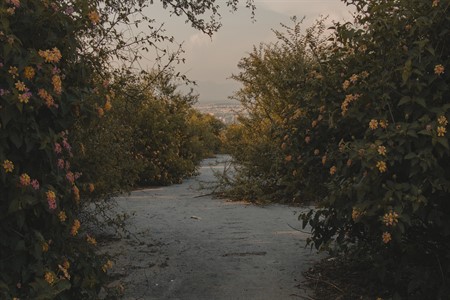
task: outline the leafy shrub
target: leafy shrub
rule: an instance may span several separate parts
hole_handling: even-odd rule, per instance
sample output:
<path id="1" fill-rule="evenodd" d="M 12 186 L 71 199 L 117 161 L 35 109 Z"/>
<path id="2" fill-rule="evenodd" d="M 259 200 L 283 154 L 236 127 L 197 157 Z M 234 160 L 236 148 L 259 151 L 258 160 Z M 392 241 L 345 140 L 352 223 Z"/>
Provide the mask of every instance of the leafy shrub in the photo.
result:
<path id="1" fill-rule="evenodd" d="M 79 33 L 95 30 L 96 23 L 89 18 L 97 14 L 95 7 L 82 6 L 74 8 L 67 3 L 51 3 L 40 1 L 5 1 L 1 3 L 0 14 L 1 63 L 0 72 L 1 105 L 0 114 L 0 160 L 2 165 L 0 187 L 1 202 L 0 259 L 0 297 L 4 299 L 20 298 L 49 299 L 58 296 L 64 298 L 79 298 L 94 297 L 104 275 L 102 268 L 105 259 L 94 254 L 95 240 L 83 231 L 77 215 L 80 201 L 80 192 L 84 187 L 77 182 L 79 174 L 70 167 L 72 148 L 68 140 L 68 130 L 78 116 L 86 115 L 90 108 L 83 105 L 83 100 L 88 96 L 93 85 L 91 80 L 93 72 L 92 65 L 82 59 L 77 50 L 81 48 Z"/>
<path id="2" fill-rule="evenodd" d="M 241 188 L 247 182 L 249 190 L 266 189 L 274 199 L 297 193 L 304 196 L 308 189 L 319 198 L 318 209 L 302 215 L 304 226 L 311 225 L 313 232 L 310 240 L 317 248 L 335 251 L 373 264 L 374 270 L 369 279 L 384 291 L 382 296 L 413 299 L 444 299 L 449 292 L 450 269 L 449 208 L 449 174 L 447 167 L 450 153 L 447 130 L 449 114 L 449 82 L 446 68 L 449 63 L 449 1 L 398 0 L 372 1 L 346 1 L 356 8 L 355 21 L 342 24 L 336 23 L 330 33 L 307 31 L 303 38 L 307 43 L 299 43 L 294 26 L 294 34 L 281 40 L 285 48 L 276 45 L 263 47 L 241 61 L 242 73 L 234 77 L 245 85 L 236 95 L 249 110 L 249 119 L 244 119 L 242 127 L 233 134 L 240 139 L 231 146 L 235 149 L 241 146 L 241 153 L 234 152 L 238 172 L 235 177 L 249 180 L 237 181 Z M 304 53 L 297 58 L 295 45 L 299 45 Z M 289 176 L 293 172 L 300 177 Z M 266 158 L 261 162 L 258 157 Z"/>

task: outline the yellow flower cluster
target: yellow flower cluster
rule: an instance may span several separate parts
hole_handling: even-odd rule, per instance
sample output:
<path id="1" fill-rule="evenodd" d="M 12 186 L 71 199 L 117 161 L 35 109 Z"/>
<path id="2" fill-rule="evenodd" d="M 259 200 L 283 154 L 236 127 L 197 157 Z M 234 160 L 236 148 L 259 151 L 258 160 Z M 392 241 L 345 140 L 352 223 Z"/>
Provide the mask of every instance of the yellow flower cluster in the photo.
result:
<path id="1" fill-rule="evenodd" d="M 95 25 L 99 23 L 100 21 L 100 17 L 97 11 L 94 10 L 94 11 L 89 12 L 88 15 L 89 20 L 91 21 L 93 25 Z"/>
<path id="2" fill-rule="evenodd" d="M 53 49 L 49 50 L 39 50 L 38 53 L 43 59 L 44 57 L 45 62 L 50 63 L 58 63 L 62 57 L 60 50 L 58 48 L 54 47 Z"/>
<path id="3" fill-rule="evenodd" d="M 49 248 L 49 244 L 48 243 L 44 241 L 42 244 L 42 251 L 44 252 L 48 252 Z"/>
<path id="4" fill-rule="evenodd" d="M 52 80 L 53 87 L 56 94 L 61 94 L 62 90 L 62 83 L 61 79 L 59 75 L 53 75 Z"/>
<path id="5" fill-rule="evenodd" d="M 376 166 L 381 174 L 382 173 L 383 173 L 387 171 L 387 166 L 386 162 L 382 161 L 378 161 L 376 165 Z"/>
<path id="6" fill-rule="evenodd" d="M 437 135 L 440 137 L 444 137 L 446 133 L 446 128 L 442 126 L 438 126 L 437 129 Z"/>
<path id="7" fill-rule="evenodd" d="M 391 234 L 388 232 L 383 232 L 382 237 L 382 239 L 383 243 L 387 244 L 388 243 L 392 240 Z"/>
<path id="8" fill-rule="evenodd" d="M 67 220 L 67 216 L 65 212 L 66 211 L 60 211 L 58 215 L 58 217 L 61 222 L 65 222 L 66 218 Z"/>
<path id="9" fill-rule="evenodd" d="M 386 156 L 387 151 L 385 146 L 380 145 L 379 147 L 378 145 L 378 150 L 377 150 L 380 155 L 385 156 Z"/>
<path id="10" fill-rule="evenodd" d="M 369 128 L 373 130 L 377 129 L 379 124 L 378 121 L 379 120 L 373 119 L 369 122 Z"/>
<path id="11" fill-rule="evenodd" d="M 29 66 L 28 66 L 24 68 L 24 77 L 27 79 L 31 80 L 35 75 L 35 71 L 33 67 Z"/>
<path id="12" fill-rule="evenodd" d="M 19 178 L 20 182 L 21 185 L 23 186 L 27 186 L 31 184 L 31 179 L 29 175 L 25 173 L 24 173 L 22 174 L 21 174 Z"/>
<path id="13" fill-rule="evenodd" d="M 434 67 L 434 72 L 436 75 L 440 75 L 444 73 L 445 69 L 443 65 L 439 64 Z"/>
<path id="14" fill-rule="evenodd" d="M 44 276 L 45 281 L 47 281 L 51 286 L 55 281 L 55 276 L 53 272 L 46 272 Z"/>
<path id="15" fill-rule="evenodd" d="M 448 125 L 448 121 L 446 117 L 442 115 L 440 116 L 439 116 L 437 120 L 440 125 L 444 126 Z"/>
<path id="16" fill-rule="evenodd" d="M 352 220 L 356 222 L 356 221 L 365 213 L 360 210 L 356 208 L 353 208 L 352 213 Z"/>
<path id="17" fill-rule="evenodd" d="M 8 71 L 9 74 L 11 74 L 13 78 L 17 77 L 18 75 L 18 68 L 13 66 L 10 66 L 9 70 Z"/>
<path id="18" fill-rule="evenodd" d="M 27 91 L 27 88 L 25 84 L 21 81 L 17 81 L 15 84 L 15 87 L 17 90 L 22 92 Z"/>
<path id="19" fill-rule="evenodd" d="M 4 160 L 3 165 L 3 167 L 6 173 L 11 172 L 14 170 L 14 164 L 9 160 Z"/>
<path id="20" fill-rule="evenodd" d="M 73 223 L 73 225 L 71 229 L 71 235 L 74 236 L 78 234 L 78 231 L 81 225 L 80 221 L 77 219 L 75 219 Z"/>
<path id="21" fill-rule="evenodd" d="M 390 211 L 390 212 L 385 214 L 383 217 L 383 223 L 387 226 L 394 226 L 398 223 L 398 219 L 399 215 L 395 212 L 394 211 Z"/>
<path id="22" fill-rule="evenodd" d="M 342 115 L 344 116 L 346 113 L 348 109 L 349 104 L 355 101 L 362 96 L 359 94 L 347 94 L 342 104 L 341 105 Z"/>
<path id="23" fill-rule="evenodd" d="M 45 90 L 43 89 L 39 89 L 38 92 L 38 96 L 39 94 L 40 98 L 44 100 L 47 106 L 47 107 L 51 108 L 50 107 L 54 106 L 54 100 L 52 96 Z"/>
<path id="24" fill-rule="evenodd" d="M 103 272 L 107 272 L 107 270 L 112 268 L 113 264 L 113 262 L 109 260 L 107 260 L 107 261 L 102 267 Z"/>
<path id="25" fill-rule="evenodd" d="M 78 188 L 75 184 L 72 188 L 72 189 L 74 196 L 74 200 L 77 205 L 79 205 L 80 199 L 80 193 Z"/>
<path id="26" fill-rule="evenodd" d="M 334 175 L 337 171 L 337 167 L 336 166 L 332 166 L 329 171 L 330 175 Z"/>
<path id="27" fill-rule="evenodd" d="M 88 243 L 95 246 L 97 243 L 95 238 L 90 236 L 90 235 L 87 234 L 86 239 Z"/>
<path id="28" fill-rule="evenodd" d="M 439 137 L 441 137 L 445 136 L 446 133 L 446 131 L 447 133 L 445 125 L 446 126 L 448 125 L 448 121 L 446 117 L 442 115 L 438 117 L 437 121 L 440 126 L 437 127 L 437 133 Z"/>

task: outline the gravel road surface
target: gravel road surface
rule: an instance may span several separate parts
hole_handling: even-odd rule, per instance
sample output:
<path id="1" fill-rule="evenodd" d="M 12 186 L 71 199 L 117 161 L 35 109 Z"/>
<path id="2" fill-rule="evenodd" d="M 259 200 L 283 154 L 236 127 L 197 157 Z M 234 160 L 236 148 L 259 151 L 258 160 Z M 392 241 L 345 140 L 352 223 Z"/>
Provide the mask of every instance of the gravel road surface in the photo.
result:
<path id="1" fill-rule="evenodd" d="M 308 235 L 292 228 L 300 228 L 300 223 L 297 219 L 300 208 L 281 205 L 258 206 L 241 202 L 233 202 L 213 198 L 204 190 L 199 190 L 199 182 L 214 180 L 213 169 L 220 170 L 225 165 L 216 162 L 227 157 L 219 155 L 218 159 L 209 159 L 204 161 L 200 169 L 200 175 L 177 185 L 134 191 L 129 195 L 117 198 L 120 211 L 124 211 L 131 215 L 127 223 L 127 229 L 132 233 L 124 238 L 110 241 L 101 246 L 114 257 L 115 264 L 111 274 L 118 279 L 109 286 L 120 285 L 125 287 L 123 299 L 185 299 L 189 300 L 236 299 L 310 299 L 311 292 L 306 288 L 302 272 L 308 269 L 318 257 L 315 251 L 305 247 L 305 241 Z"/>

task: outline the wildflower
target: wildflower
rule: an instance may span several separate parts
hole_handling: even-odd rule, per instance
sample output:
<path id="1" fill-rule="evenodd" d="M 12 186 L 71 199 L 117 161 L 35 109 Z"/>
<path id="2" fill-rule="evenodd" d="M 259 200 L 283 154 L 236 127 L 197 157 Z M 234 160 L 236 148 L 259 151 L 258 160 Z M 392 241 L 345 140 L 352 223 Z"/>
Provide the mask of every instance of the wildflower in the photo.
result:
<path id="1" fill-rule="evenodd" d="M 287 162 L 290 162 L 292 160 L 292 156 L 291 155 L 287 155 L 285 158 L 286 163 Z"/>
<path id="2" fill-rule="evenodd" d="M 58 168 L 60 169 L 64 169 L 65 163 L 63 159 L 58 159 L 57 164 Z"/>
<path id="3" fill-rule="evenodd" d="M 388 120 L 380 120 L 379 122 L 379 126 L 384 129 L 385 129 L 387 128 L 389 124 L 388 125 Z"/>
<path id="4" fill-rule="evenodd" d="M 439 64 L 434 67 L 434 72 L 436 75 L 440 75 L 444 73 L 445 69 L 443 65 Z"/>
<path id="5" fill-rule="evenodd" d="M 39 94 L 40 98 L 44 100 L 47 106 L 47 107 L 51 108 L 50 107 L 55 105 L 53 97 L 45 90 L 43 89 L 39 89 L 38 92 L 38 96 Z"/>
<path id="6" fill-rule="evenodd" d="M 385 214 L 383 217 L 383 223 L 387 226 L 395 226 L 398 222 L 398 216 L 399 216 L 396 212 L 392 211 L 389 211 L 391 212 Z"/>
<path id="7" fill-rule="evenodd" d="M 64 138 L 62 144 L 65 150 L 66 149 L 67 151 L 71 151 L 71 146 L 68 142 L 66 138 Z"/>
<path id="8" fill-rule="evenodd" d="M 439 137 L 441 137 L 445 136 L 446 132 L 446 128 L 442 126 L 438 126 L 437 129 L 437 133 Z"/>
<path id="9" fill-rule="evenodd" d="M 73 184 L 75 180 L 73 172 L 67 172 L 66 177 L 67 180 L 72 184 Z"/>
<path id="10" fill-rule="evenodd" d="M 387 167 L 386 162 L 382 161 L 378 161 L 376 165 L 376 166 L 381 174 L 382 173 L 383 173 L 387 171 Z"/>
<path id="11" fill-rule="evenodd" d="M 14 164 L 9 160 L 5 160 L 3 163 L 3 167 L 6 173 L 11 172 L 14 170 Z"/>
<path id="12" fill-rule="evenodd" d="M 29 66 L 28 66 L 24 68 L 24 77 L 27 79 L 31 80 L 35 75 L 35 71 L 33 67 Z"/>
<path id="13" fill-rule="evenodd" d="M 23 92 L 28 91 L 28 90 L 25 84 L 21 81 L 17 81 L 15 84 L 15 88 L 19 91 Z"/>
<path id="14" fill-rule="evenodd" d="M 56 196 L 55 192 L 51 191 L 47 191 L 46 194 L 48 205 L 50 210 L 52 210 L 56 209 Z"/>
<path id="15" fill-rule="evenodd" d="M 313 120 L 311 126 L 313 128 L 317 126 L 318 122 L 318 120 Z"/>
<path id="16" fill-rule="evenodd" d="M 45 62 L 50 63 L 58 63 L 59 61 L 62 57 L 61 53 L 59 49 L 55 47 L 56 48 L 54 48 L 50 50 L 44 50 L 46 51 L 40 50 L 38 51 L 39 57 L 40 55 L 43 59 L 44 57 Z"/>
<path id="17" fill-rule="evenodd" d="M 96 10 L 92 11 L 88 13 L 88 17 L 92 23 L 94 25 L 98 24 L 100 21 L 100 17 Z"/>
<path id="18" fill-rule="evenodd" d="M 54 151 L 56 154 L 60 154 L 62 151 L 61 145 L 59 143 L 55 143 L 54 147 Z"/>
<path id="19" fill-rule="evenodd" d="M 107 111 L 111 110 L 112 106 L 111 102 L 110 101 L 106 101 L 105 105 L 104 106 L 104 110 Z"/>
<path id="20" fill-rule="evenodd" d="M 361 95 L 359 94 L 347 94 L 345 98 L 343 103 L 341 105 L 342 115 L 345 115 L 346 111 L 347 112 L 349 104 L 352 102 L 356 101 Z"/>
<path id="21" fill-rule="evenodd" d="M 378 127 L 378 121 L 374 119 L 372 119 L 369 123 L 369 128 L 373 130 L 377 129 Z"/>
<path id="22" fill-rule="evenodd" d="M 73 225 L 71 229 L 71 235 L 74 236 L 78 234 L 78 231 L 81 225 L 80 221 L 77 219 L 75 219 L 73 223 Z"/>
<path id="23" fill-rule="evenodd" d="M 19 179 L 22 186 L 26 186 L 30 185 L 31 181 L 30 176 L 28 174 L 24 173 L 22 174 L 21 174 Z"/>
<path id="24" fill-rule="evenodd" d="M 364 213 L 356 208 L 353 208 L 352 213 L 352 219 L 353 221 L 357 221 L 363 214 Z"/>
<path id="25" fill-rule="evenodd" d="M 74 200 L 78 206 L 80 199 L 80 195 L 78 187 L 75 184 L 72 188 L 72 189 L 74 196 Z"/>
<path id="26" fill-rule="evenodd" d="M 361 77 L 365 79 L 366 78 L 370 75 L 369 74 L 367 71 L 364 71 L 360 73 Z"/>
<path id="27" fill-rule="evenodd" d="M 342 87 L 344 91 L 348 89 L 350 85 L 350 81 L 346 80 L 345 80 L 342 85 Z"/>
<path id="28" fill-rule="evenodd" d="M 7 3 L 14 5 L 15 8 L 19 8 L 20 6 L 20 0 L 7 0 Z"/>
<path id="29" fill-rule="evenodd" d="M 308 144 L 310 143 L 311 139 L 311 137 L 310 136 L 306 136 L 305 139 L 305 143 Z"/>
<path id="30" fill-rule="evenodd" d="M 14 15 L 15 13 L 15 7 L 10 7 L 6 10 L 9 15 Z"/>
<path id="31" fill-rule="evenodd" d="M 91 235 L 87 234 L 86 237 L 87 242 L 90 244 L 95 246 L 97 243 L 95 238 L 90 236 Z"/>
<path id="32" fill-rule="evenodd" d="M 351 83 L 356 83 L 358 79 L 358 75 L 354 74 L 349 78 L 349 79 Z"/>
<path id="33" fill-rule="evenodd" d="M 42 252 L 48 252 L 49 248 L 49 244 L 47 242 L 43 242 L 42 245 Z"/>
<path id="34" fill-rule="evenodd" d="M 109 269 L 111 269 L 113 265 L 112 261 L 108 260 L 107 261 L 102 267 L 103 272 L 105 272 Z"/>
<path id="35" fill-rule="evenodd" d="M 448 125 L 448 121 L 446 117 L 443 115 L 442 115 L 437 118 L 439 119 L 437 119 L 439 124 L 443 126 L 444 126 Z"/>
<path id="36" fill-rule="evenodd" d="M 55 274 L 54 276 L 53 272 L 46 272 L 44 276 L 45 281 L 47 281 L 51 286 L 55 281 Z"/>
<path id="37" fill-rule="evenodd" d="M 322 157 L 321 161 L 324 166 L 327 160 L 327 156 L 326 155 L 322 156 Z"/>
<path id="38" fill-rule="evenodd" d="M 337 170 L 336 166 L 332 166 L 329 171 L 330 175 L 334 175 L 335 174 Z"/>
<path id="39" fill-rule="evenodd" d="M 66 218 L 67 220 L 67 216 L 65 212 L 66 211 L 60 211 L 58 215 L 58 217 L 60 221 L 61 222 L 65 222 Z"/>
<path id="40" fill-rule="evenodd" d="M 103 117 L 104 113 L 104 112 L 103 108 L 99 107 L 97 109 L 97 113 L 100 118 Z"/>
<path id="41" fill-rule="evenodd" d="M 53 75 L 52 80 L 53 87 L 56 94 L 61 94 L 62 90 L 62 84 L 61 79 L 59 75 Z"/>
<path id="42" fill-rule="evenodd" d="M 433 0 L 432 5 L 432 7 L 437 7 L 438 6 L 440 1 L 438 0 Z"/>
<path id="43" fill-rule="evenodd" d="M 94 184 L 93 183 L 89 183 L 88 188 L 90 193 L 91 191 L 91 193 L 94 192 L 95 188 Z"/>
<path id="44" fill-rule="evenodd" d="M 18 76 L 18 68 L 13 66 L 10 66 L 9 71 L 8 69 L 8 73 L 12 75 L 13 79 L 14 78 L 17 76 Z"/>
<path id="45" fill-rule="evenodd" d="M 379 154 L 385 156 L 387 151 L 386 152 L 386 147 L 381 145 L 382 146 L 378 146 L 378 150 L 377 150 Z"/>
<path id="46" fill-rule="evenodd" d="M 19 94 L 19 102 L 22 103 L 28 103 L 30 98 L 32 94 L 29 92 L 25 92 L 27 93 Z"/>
<path id="47" fill-rule="evenodd" d="M 315 149 L 314 151 L 314 155 L 316 155 L 316 156 L 320 154 L 320 150 L 319 149 Z"/>
<path id="48" fill-rule="evenodd" d="M 383 243 L 387 244 L 388 243 L 392 240 L 391 234 L 388 232 L 383 232 L 382 237 L 382 239 Z"/>
<path id="49" fill-rule="evenodd" d="M 31 185 L 33 189 L 38 190 L 40 187 L 39 181 L 37 179 L 33 179 L 31 182 Z"/>

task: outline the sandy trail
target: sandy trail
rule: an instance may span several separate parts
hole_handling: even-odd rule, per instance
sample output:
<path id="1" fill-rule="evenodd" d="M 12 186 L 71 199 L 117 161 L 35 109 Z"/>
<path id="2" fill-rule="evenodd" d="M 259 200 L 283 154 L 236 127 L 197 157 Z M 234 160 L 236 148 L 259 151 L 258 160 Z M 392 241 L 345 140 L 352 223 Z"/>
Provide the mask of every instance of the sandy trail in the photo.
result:
<path id="1" fill-rule="evenodd" d="M 210 181 L 214 179 L 212 168 L 218 169 L 223 168 L 223 164 L 211 166 L 217 160 L 212 159 L 204 161 L 198 176 L 178 185 L 135 191 L 131 195 L 118 198 L 119 209 L 131 215 L 126 228 L 133 234 L 127 238 L 109 242 L 103 247 L 115 257 L 115 265 L 112 271 L 119 278 L 115 283 L 121 283 L 126 287 L 123 299 L 260 299 L 307 299 L 311 293 L 304 286 L 302 272 L 308 269 L 317 258 L 316 252 L 304 247 L 307 234 L 292 229 L 289 225 L 299 228 L 300 224 L 297 218 L 300 208 L 278 205 L 272 205 L 263 207 L 236 202 L 230 202 L 201 195 L 208 192 L 198 190 L 198 181 Z"/>

